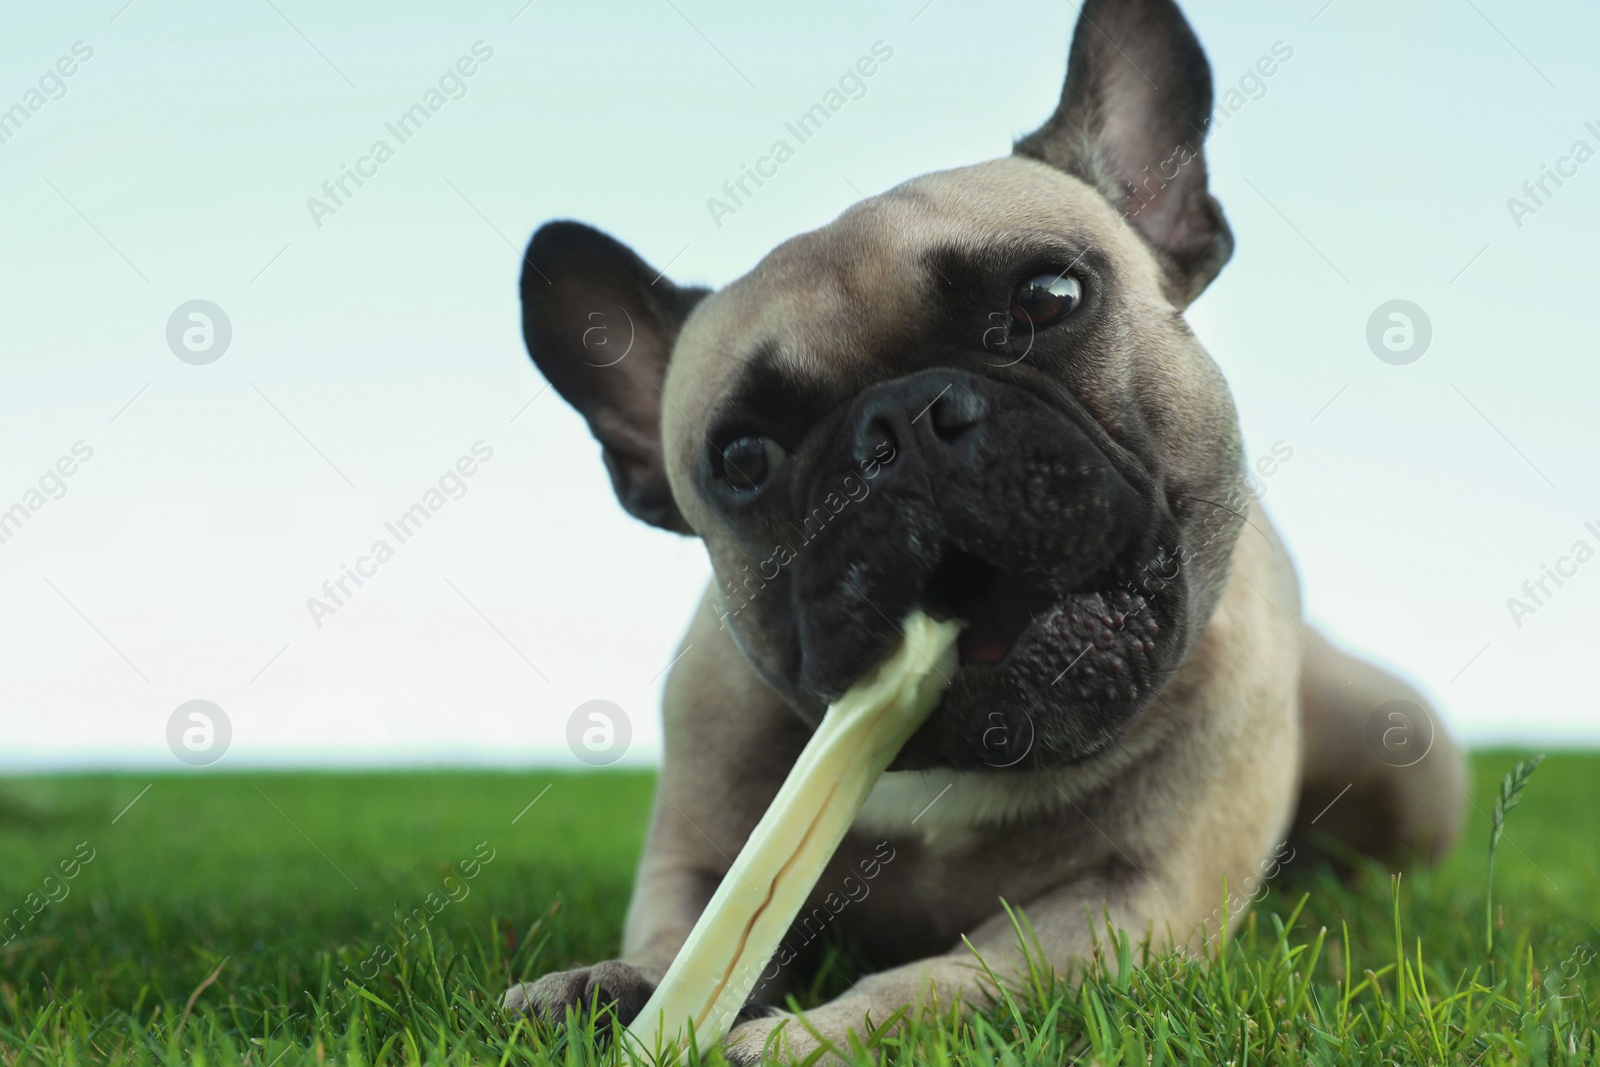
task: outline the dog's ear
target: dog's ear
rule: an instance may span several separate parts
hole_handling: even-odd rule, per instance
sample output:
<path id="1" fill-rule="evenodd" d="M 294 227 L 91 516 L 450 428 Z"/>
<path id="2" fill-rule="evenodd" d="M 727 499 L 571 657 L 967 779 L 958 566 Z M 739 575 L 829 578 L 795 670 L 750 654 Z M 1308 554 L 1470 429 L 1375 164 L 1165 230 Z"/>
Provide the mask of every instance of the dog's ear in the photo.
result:
<path id="1" fill-rule="evenodd" d="M 599 443 L 617 496 L 627 511 L 648 523 L 680 533 L 691 533 L 672 496 L 665 468 L 661 430 L 664 378 L 676 337 L 690 310 L 709 290 L 676 287 L 629 248 L 589 226 L 565 221 L 546 224 L 533 235 L 525 255 L 520 287 L 524 338 L 533 360 L 555 388 L 585 419 Z"/>
<path id="2" fill-rule="evenodd" d="M 1057 110 L 1042 127 L 1016 144 L 1015 153 L 1048 163 L 1100 189 L 1155 251 L 1165 271 L 1165 293 L 1180 308 L 1191 302 L 1219 272 L 1232 253 L 1232 236 L 1219 204 L 1208 192 L 1203 145 L 1211 115 L 1213 95 L 1210 67 L 1194 33 L 1172 0 L 1085 0 L 1075 29 L 1064 88 Z"/>

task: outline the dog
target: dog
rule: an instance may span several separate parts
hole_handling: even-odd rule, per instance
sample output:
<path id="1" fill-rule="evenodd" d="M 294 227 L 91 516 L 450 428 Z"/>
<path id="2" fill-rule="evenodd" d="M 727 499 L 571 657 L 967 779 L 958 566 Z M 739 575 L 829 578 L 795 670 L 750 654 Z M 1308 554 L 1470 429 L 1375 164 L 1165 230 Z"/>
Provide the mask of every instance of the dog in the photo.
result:
<path id="1" fill-rule="evenodd" d="M 1458 833 L 1465 762 L 1420 695 L 1399 679 L 1336 648 L 1302 621 L 1296 573 L 1272 524 L 1248 489 L 1240 429 L 1227 382 L 1181 316 L 1231 258 L 1232 232 L 1208 186 L 1203 141 L 1213 104 L 1210 67 L 1192 29 L 1171 0 L 1086 0 L 1077 22 L 1058 108 L 1006 158 L 920 177 L 854 205 L 828 225 L 785 242 L 721 291 L 675 286 L 624 245 L 582 224 L 552 221 L 531 237 L 521 280 L 524 335 L 534 363 L 591 427 L 622 507 L 646 523 L 702 539 L 715 572 L 664 687 L 664 764 L 618 959 L 544 976 L 507 992 L 504 1007 L 559 1022 L 570 1008 L 601 1004 L 628 1022 L 654 989 L 828 706 L 890 650 L 910 609 L 965 620 L 958 665 L 938 706 L 878 784 L 722 1048 L 733 1063 L 756 1063 L 769 1042 L 793 1060 L 860 1037 L 905 1007 L 979 1005 L 1026 966 L 1007 904 L 1024 913 L 1046 963 L 1066 975 L 1101 946 L 1108 924 L 1169 951 L 1195 951 L 1239 919 L 1239 890 L 1277 872 L 1298 841 L 1394 863 L 1437 860 Z M 885 965 L 798 1022 L 775 1008 L 833 930 Z M 1391 731 L 1430 728 L 1424 757 L 1399 761 L 1385 748 Z"/>

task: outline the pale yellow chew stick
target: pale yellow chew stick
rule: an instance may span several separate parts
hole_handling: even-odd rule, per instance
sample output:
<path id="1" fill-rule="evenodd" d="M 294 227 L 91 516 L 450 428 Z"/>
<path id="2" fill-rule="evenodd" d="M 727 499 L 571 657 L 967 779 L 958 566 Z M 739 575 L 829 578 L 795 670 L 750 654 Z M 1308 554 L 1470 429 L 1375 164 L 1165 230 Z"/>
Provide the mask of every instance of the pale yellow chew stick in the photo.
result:
<path id="1" fill-rule="evenodd" d="M 960 628 L 956 622 L 936 622 L 918 610 L 905 620 L 904 639 L 894 652 L 832 705 L 675 958 L 659 986 L 634 1021 L 625 1040 L 630 1061 L 641 1065 L 688 1044 L 691 1023 L 695 1040 L 702 1049 L 715 1045 L 726 1033 L 884 769 L 936 706 L 955 664 L 954 644 Z"/>

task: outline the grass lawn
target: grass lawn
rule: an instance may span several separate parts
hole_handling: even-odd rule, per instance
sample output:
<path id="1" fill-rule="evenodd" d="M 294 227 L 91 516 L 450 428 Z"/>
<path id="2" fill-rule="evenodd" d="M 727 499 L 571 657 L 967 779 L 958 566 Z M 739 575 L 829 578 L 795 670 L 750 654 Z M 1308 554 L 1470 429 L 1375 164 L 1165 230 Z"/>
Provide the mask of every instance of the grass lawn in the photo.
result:
<path id="1" fill-rule="evenodd" d="M 590 1032 L 534 1032 L 502 1020 L 494 1008 L 508 981 L 614 955 L 652 788 L 642 773 L 194 773 L 165 776 L 51 776 L 0 780 L 0 917 L 12 915 L 14 938 L 0 949 L 0 1062 L 18 1063 L 183 1062 L 288 1067 L 303 1063 L 582 1063 L 603 1061 Z M 1600 1063 L 1600 869 L 1600 754 L 1555 754 L 1540 767 L 1507 823 L 1495 867 L 1493 969 L 1484 950 L 1488 817 L 1502 776 L 1522 753 L 1495 751 L 1475 755 L 1474 805 L 1466 838 L 1442 869 L 1392 879 L 1370 870 L 1349 886 L 1292 863 L 1228 947 L 1204 962 L 1154 958 L 1140 970 L 1105 961 L 1076 989 L 1041 979 L 966 1024 L 927 1018 L 880 1043 L 888 1062 L 1011 1064 Z M 830 967 L 813 983 L 812 1002 L 848 983 L 844 967 Z M 420 908 L 431 919 L 402 929 L 399 917 Z M 17 933 L 14 908 L 29 918 Z"/>

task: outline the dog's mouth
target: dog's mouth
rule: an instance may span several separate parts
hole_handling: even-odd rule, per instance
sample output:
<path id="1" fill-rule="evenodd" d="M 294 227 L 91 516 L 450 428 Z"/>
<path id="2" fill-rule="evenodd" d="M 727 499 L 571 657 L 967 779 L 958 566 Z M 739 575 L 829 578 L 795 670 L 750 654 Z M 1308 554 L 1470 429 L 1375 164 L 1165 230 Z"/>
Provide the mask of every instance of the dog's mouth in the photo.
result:
<path id="1" fill-rule="evenodd" d="M 947 552 L 930 577 L 922 597 L 925 609 L 936 618 L 957 618 L 967 622 L 956 645 L 961 665 L 1000 666 L 1028 628 L 1059 599 L 1057 595 L 998 567 L 977 555 L 960 549 Z"/>
<path id="2" fill-rule="evenodd" d="M 1051 575 L 997 563 L 970 551 L 947 548 L 925 583 L 916 604 L 935 618 L 960 620 L 965 624 L 957 642 L 958 666 L 931 717 L 906 744 L 890 769 L 911 770 L 942 766 L 993 769 L 1046 765 L 1081 758 L 1100 750 L 1121 722 L 1140 708 L 1160 683 L 1180 633 L 1173 613 L 1182 591 L 1170 580 L 1145 587 L 1122 577 L 1128 564 L 1082 562 Z"/>

